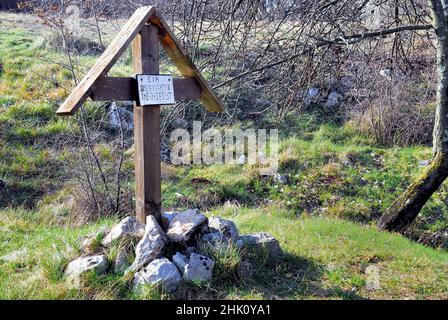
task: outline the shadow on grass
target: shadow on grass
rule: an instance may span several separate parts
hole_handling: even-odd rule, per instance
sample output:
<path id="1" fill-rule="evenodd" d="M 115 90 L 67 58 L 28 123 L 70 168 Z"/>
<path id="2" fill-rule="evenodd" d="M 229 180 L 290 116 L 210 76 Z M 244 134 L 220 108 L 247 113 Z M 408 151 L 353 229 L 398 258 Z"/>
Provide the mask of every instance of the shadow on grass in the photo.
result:
<path id="1" fill-rule="evenodd" d="M 251 277 L 244 277 L 232 283 L 224 283 L 220 281 L 205 285 L 188 283 L 184 283 L 182 287 L 176 295 L 171 298 L 178 299 L 190 299 L 194 300 L 211 299 L 264 299 L 268 300 L 279 299 L 335 299 L 362 300 L 367 299 L 351 291 L 342 288 L 325 285 L 324 275 L 326 267 L 314 261 L 298 256 L 290 254 L 284 254 L 282 260 L 276 265 L 261 264 L 254 267 L 253 273 Z"/>
<path id="2" fill-rule="evenodd" d="M 297 299 L 318 298 L 355 299 L 366 299 L 352 291 L 345 290 L 339 287 L 332 287 L 324 286 L 324 281 L 323 277 L 326 267 L 312 260 L 291 254 L 285 253 L 280 263 L 275 266 L 269 266 L 267 265 L 259 266 L 255 269 L 252 281 L 252 288 L 249 290 L 254 290 L 260 294 L 263 299 Z"/>
<path id="3" fill-rule="evenodd" d="M 43 196 L 44 192 L 43 190 L 38 190 L 32 186 L 20 185 L 7 185 L 4 181 L 0 180 L 0 209 L 12 207 L 17 207 L 21 206 L 27 209 L 31 209 L 35 207 L 38 200 Z"/>

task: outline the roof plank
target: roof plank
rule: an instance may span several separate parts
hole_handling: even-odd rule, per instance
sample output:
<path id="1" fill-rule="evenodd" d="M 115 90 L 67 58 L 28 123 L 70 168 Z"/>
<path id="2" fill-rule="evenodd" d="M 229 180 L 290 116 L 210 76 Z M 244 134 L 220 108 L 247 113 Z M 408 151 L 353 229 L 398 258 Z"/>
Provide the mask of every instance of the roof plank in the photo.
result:
<path id="1" fill-rule="evenodd" d="M 196 80 L 197 85 L 190 81 L 179 82 L 179 85 L 191 85 L 182 89 L 184 92 L 180 96 L 187 99 L 192 99 L 200 94 L 200 99 L 208 111 L 215 112 L 219 112 L 225 109 L 224 105 L 187 54 L 174 34 L 160 14 L 155 9 L 153 6 L 145 6 L 137 9 L 121 30 L 94 65 L 79 83 L 76 87 L 56 112 L 60 115 L 73 115 L 86 99 L 90 96 L 94 98 L 96 93 L 97 98 L 105 99 L 107 96 L 98 96 L 99 93 L 104 94 L 106 91 L 101 88 L 96 92 L 96 86 L 109 87 L 116 84 L 116 80 L 104 80 L 105 76 L 131 42 L 141 30 L 146 23 L 150 23 L 158 27 L 159 33 L 159 40 L 169 56 L 184 77 Z M 118 99 L 123 96 L 117 95 Z M 198 85 L 201 89 L 194 87 Z"/>
<path id="2" fill-rule="evenodd" d="M 182 75 L 186 77 L 195 77 L 202 90 L 201 101 L 209 112 L 219 112 L 225 109 L 224 105 L 217 95 L 215 94 L 210 86 L 185 51 L 178 40 L 161 15 L 156 11 L 150 18 L 150 22 L 159 28 L 159 38 L 162 45 L 165 50 Z"/>
<path id="3" fill-rule="evenodd" d="M 96 80 L 101 77 L 106 75 L 113 65 L 118 59 L 144 25 L 155 12 L 155 8 L 151 6 L 139 7 L 134 13 L 111 43 L 89 71 L 57 111 L 57 114 L 62 115 L 73 115 L 90 94 Z"/>
<path id="4" fill-rule="evenodd" d="M 104 77 L 97 80 L 90 96 L 93 101 L 108 101 L 112 100 L 117 101 L 138 101 L 138 89 L 137 80 L 132 77 Z M 175 100 L 178 101 L 190 101 L 199 99 L 202 91 L 195 78 L 190 77 L 188 78 L 174 78 L 173 81 Z"/>

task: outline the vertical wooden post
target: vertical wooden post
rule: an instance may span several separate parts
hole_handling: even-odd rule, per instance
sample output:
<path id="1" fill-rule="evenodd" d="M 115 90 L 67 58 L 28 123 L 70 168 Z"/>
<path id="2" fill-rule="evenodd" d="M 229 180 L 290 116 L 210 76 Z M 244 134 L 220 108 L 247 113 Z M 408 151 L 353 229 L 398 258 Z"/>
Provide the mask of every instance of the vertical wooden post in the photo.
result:
<path id="1" fill-rule="evenodd" d="M 135 161 L 135 188 L 136 210 L 137 220 L 146 224 L 146 216 L 153 215 L 160 222 L 161 208 L 161 167 L 160 163 L 161 159 L 160 154 L 160 106 L 142 106 L 134 105 L 134 131 Z M 134 70 L 138 74 L 159 74 L 159 46 L 158 31 L 156 27 L 151 25 L 145 25 L 133 42 L 132 49 Z"/>

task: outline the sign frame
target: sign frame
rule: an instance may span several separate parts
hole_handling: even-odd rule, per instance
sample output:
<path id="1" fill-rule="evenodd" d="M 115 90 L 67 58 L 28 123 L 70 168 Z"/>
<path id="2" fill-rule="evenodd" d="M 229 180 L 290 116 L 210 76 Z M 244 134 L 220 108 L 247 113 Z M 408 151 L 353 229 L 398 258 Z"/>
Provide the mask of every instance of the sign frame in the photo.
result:
<path id="1" fill-rule="evenodd" d="M 145 106 L 168 105 L 175 105 L 176 103 L 174 83 L 174 77 L 170 74 L 151 74 L 144 73 L 140 74 L 136 74 L 137 88 L 137 92 L 136 96 L 138 99 L 137 104 L 141 106 Z M 141 95 L 140 84 L 140 79 L 143 77 L 159 77 L 168 79 L 170 83 L 170 90 L 168 91 L 171 95 L 171 97 L 168 102 L 168 99 L 156 101 L 156 100 L 148 102 L 150 100 L 143 100 Z"/>

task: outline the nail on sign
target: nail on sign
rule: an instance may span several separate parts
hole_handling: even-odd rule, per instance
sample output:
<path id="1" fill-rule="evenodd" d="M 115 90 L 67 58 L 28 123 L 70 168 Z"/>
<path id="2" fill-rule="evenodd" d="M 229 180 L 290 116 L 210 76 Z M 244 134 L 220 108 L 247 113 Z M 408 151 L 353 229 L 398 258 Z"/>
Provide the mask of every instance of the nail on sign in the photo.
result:
<path id="1" fill-rule="evenodd" d="M 173 80 L 172 76 L 164 75 L 137 75 L 138 88 L 139 94 L 140 106 L 148 105 L 164 105 L 175 104 Z"/>

